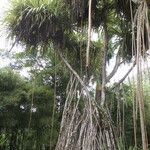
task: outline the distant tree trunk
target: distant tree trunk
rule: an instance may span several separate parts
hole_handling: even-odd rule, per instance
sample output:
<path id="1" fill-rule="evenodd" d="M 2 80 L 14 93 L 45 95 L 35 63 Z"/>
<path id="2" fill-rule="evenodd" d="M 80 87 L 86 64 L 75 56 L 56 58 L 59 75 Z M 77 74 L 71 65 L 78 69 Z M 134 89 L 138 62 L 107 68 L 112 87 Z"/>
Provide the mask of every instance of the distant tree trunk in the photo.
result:
<path id="1" fill-rule="evenodd" d="M 22 130 L 21 133 L 22 134 L 21 139 L 21 150 L 24 150 L 24 143 L 25 135 L 25 131 Z"/>
<path id="2" fill-rule="evenodd" d="M 10 150 L 16 150 L 16 136 L 17 138 L 16 133 L 16 129 L 11 129 L 11 133 L 10 146 Z"/>

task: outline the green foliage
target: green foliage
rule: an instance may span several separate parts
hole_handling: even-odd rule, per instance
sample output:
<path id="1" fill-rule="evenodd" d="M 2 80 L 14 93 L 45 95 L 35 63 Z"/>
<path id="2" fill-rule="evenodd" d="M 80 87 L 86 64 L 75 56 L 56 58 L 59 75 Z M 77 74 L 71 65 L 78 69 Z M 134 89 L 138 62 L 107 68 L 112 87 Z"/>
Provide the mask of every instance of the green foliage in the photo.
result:
<path id="1" fill-rule="evenodd" d="M 9 91 L 7 92 L 12 91 L 16 88 L 18 88 L 18 84 L 19 85 L 21 81 L 19 80 L 21 80 L 20 77 L 17 81 L 18 75 L 14 74 L 11 70 L 12 69 L 4 69 L 0 70 L 0 90 L 1 92 L 4 91 L 2 92 L 6 91 L 4 92 Z"/>
<path id="2" fill-rule="evenodd" d="M 12 0 L 11 3 L 12 7 L 8 13 L 7 18 L 6 16 L 5 21 L 8 27 L 11 32 L 11 37 L 16 37 L 18 42 L 19 41 L 20 41 L 30 46 L 37 46 L 37 44 L 44 45 L 49 42 L 50 38 L 51 39 L 55 41 L 58 37 L 61 39 L 63 38 L 63 32 L 67 29 L 69 28 L 69 24 L 67 16 L 67 11 L 65 5 L 59 1 L 54 0 L 52 1 L 48 1 L 38 0 L 40 1 L 32 0 Z"/>
<path id="3" fill-rule="evenodd" d="M 32 50 L 38 47 L 38 50 L 47 45 L 49 45 L 51 41 L 56 47 L 64 50 L 67 49 L 67 56 L 68 54 L 70 59 L 73 54 L 74 58 L 71 62 L 75 62 L 81 64 L 85 64 L 84 56 L 81 54 L 85 53 L 87 36 L 87 27 L 86 27 L 88 16 L 88 0 L 77 0 L 76 4 L 72 1 L 64 0 L 54 0 L 50 1 L 46 0 L 37 0 L 39 1 L 31 0 L 11 0 L 11 8 L 7 14 L 5 18 L 5 24 L 10 32 L 10 36 L 23 44 L 28 48 L 29 46 Z M 108 0 L 104 6 L 103 1 L 95 0 L 92 3 L 92 26 L 98 34 L 97 30 L 102 28 L 104 20 L 107 18 L 107 23 L 109 34 L 109 41 L 112 38 L 119 39 L 115 45 L 119 44 L 122 52 L 121 56 L 124 57 L 128 54 L 128 59 L 130 59 L 131 53 L 131 43 L 132 39 L 129 28 L 131 27 L 129 20 L 124 19 L 129 17 L 129 12 L 126 10 L 129 9 L 129 1 L 127 4 L 123 1 L 119 1 L 115 2 Z M 100 51 L 99 47 L 94 47 L 97 45 L 91 45 L 91 60 L 96 60 L 94 59 L 97 55 L 97 52 L 101 52 Z M 111 46 L 109 46 L 110 51 L 108 54 L 108 58 L 111 58 L 112 55 Z M 122 3 L 127 5 L 121 6 Z M 79 38 L 82 37 L 82 40 Z M 78 64 L 75 66 L 79 66 Z M 83 66 L 80 67 L 83 68 Z"/>
<path id="4" fill-rule="evenodd" d="M 5 69 L 0 70 L 0 75 L 1 79 L 0 86 L 1 87 L 0 92 L 0 121 L 1 119 L 0 126 L 0 136 L 1 134 L 0 147 L 2 149 L 10 149 L 14 146 L 14 149 L 22 149 L 21 146 L 23 143 L 24 147 L 34 149 L 34 147 L 40 150 L 42 145 L 49 148 L 50 134 L 52 129 L 51 125 L 53 120 L 54 124 L 52 138 L 52 147 L 54 147 L 56 143 L 59 131 L 60 119 L 61 114 L 56 108 L 54 118 L 52 118 L 54 101 L 53 92 L 52 86 L 45 86 L 42 84 L 39 86 L 33 86 L 29 81 L 22 78 L 20 76 L 9 69 L 5 68 Z M 33 100 L 32 113 L 30 130 L 29 128 L 29 124 L 31 109 L 31 101 Z M 16 143 L 18 138 L 20 143 Z"/>
<path id="5" fill-rule="evenodd" d="M 131 149 L 140 150 L 142 149 L 141 144 L 142 146 L 141 139 L 140 120 L 140 116 L 138 112 L 136 121 L 137 125 L 136 129 L 137 139 L 137 148 L 134 147 L 134 133 L 133 114 L 133 100 L 135 100 L 136 99 L 135 94 L 136 88 L 134 83 L 130 85 L 124 84 L 119 87 L 114 90 L 116 91 L 112 91 L 108 87 L 106 97 L 107 95 L 108 107 L 109 107 L 111 111 L 110 112 L 113 123 L 115 125 L 116 133 L 114 134 L 118 135 L 119 139 L 118 137 L 117 143 L 120 148 L 120 150 L 127 149 Z M 145 121 L 147 129 L 147 138 L 150 139 L 150 120 L 149 122 L 150 115 L 149 117 L 150 111 L 150 104 L 149 99 L 150 95 L 148 91 L 149 91 L 149 84 L 144 84 L 144 90 L 145 110 Z"/>

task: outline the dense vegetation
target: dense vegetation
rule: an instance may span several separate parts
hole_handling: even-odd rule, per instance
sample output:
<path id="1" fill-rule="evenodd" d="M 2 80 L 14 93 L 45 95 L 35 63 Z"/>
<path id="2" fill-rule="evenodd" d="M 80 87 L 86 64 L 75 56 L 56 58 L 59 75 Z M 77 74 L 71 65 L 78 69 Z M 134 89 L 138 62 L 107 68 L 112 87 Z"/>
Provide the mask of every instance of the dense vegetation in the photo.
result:
<path id="1" fill-rule="evenodd" d="M 11 0 L 11 6 L 5 16 L 4 22 L 10 38 L 14 40 L 14 44 L 22 44 L 24 51 L 15 55 L 16 61 L 11 67 L 18 68 L 26 67 L 30 68 L 30 79 L 24 79 L 8 69 L 2 69 L 0 73 L 0 90 L 1 94 L 0 99 L 1 134 L 0 143 L 1 149 L 20 150 L 26 150 L 30 149 L 41 150 L 53 149 L 60 150 L 113 150 L 140 149 L 147 150 L 150 139 L 150 122 L 149 115 L 150 109 L 149 98 L 149 94 L 143 90 L 143 75 L 142 60 L 146 60 L 146 51 L 150 48 L 149 41 L 149 1 L 143 0 L 139 1 L 125 0 L 76 0 L 72 1 L 68 0 Z M 107 84 L 116 73 L 118 69 L 124 63 L 132 63 L 132 65 L 123 78 L 113 85 L 109 86 Z M 136 65 L 137 73 L 136 81 L 133 80 L 130 85 L 122 84 L 124 80 Z M 116 63 L 110 74 L 107 73 L 107 65 L 112 57 L 116 57 Z M 92 40 L 91 38 L 93 34 L 97 35 L 97 40 Z M 148 89 L 148 85 L 145 85 L 145 89 Z"/>
<path id="2" fill-rule="evenodd" d="M 48 149 L 51 139 L 53 149 L 56 143 L 59 130 L 60 121 L 61 115 L 61 111 L 55 111 L 54 115 L 53 112 L 54 96 L 53 92 L 54 92 L 53 88 L 54 84 L 48 86 L 32 80 L 28 80 L 20 77 L 20 76 L 9 69 L 5 68 L 0 70 L 0 78 L 1 76 L 0 85 L 0 93 L 1 97 L 0 110 L 1 110 L 0 115 L 1 123 L 0 121 L 1 140 L 0 145 L 1 149 L 22 149 L 20 150 L 27 149 L 39 149 L 39 150 L 43 148 Z M 52 120 L 56 126 L 53 126 L 53 132 L 51 124 Z M 35 86 L 35 82 L 37 83 Z"/>

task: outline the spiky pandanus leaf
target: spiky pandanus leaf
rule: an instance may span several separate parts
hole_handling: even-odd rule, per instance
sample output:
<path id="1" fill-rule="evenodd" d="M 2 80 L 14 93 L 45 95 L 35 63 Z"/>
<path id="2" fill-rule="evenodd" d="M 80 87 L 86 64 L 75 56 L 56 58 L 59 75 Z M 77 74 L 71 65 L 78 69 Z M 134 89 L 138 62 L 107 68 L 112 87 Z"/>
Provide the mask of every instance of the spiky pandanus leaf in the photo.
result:
<path id="1" fill-rule="evenodd" d="M 46 44 L 51 40 L 55 42 L 59 42 L 60 43 L 63 38 L 63 34 L 65 30 L 69 30 L 70 26 L 70 25 L 67 12 L 65 7 L 62 2 L 62 5 L 58 5 L 59 1 L 54 1 L 50 2 L 46 1 L 40 1 L 36 2 L 36 1 L 27 0 L 19 1 L 13 0 L 12 3 L 12 9 L 10 10 L 10 14 L 6 18 L 7 25 L 11 35 L 10 36 L 17 38 L 17 40 L 25 44 L 26 45 L 33 46 L 42 45 Z"/>

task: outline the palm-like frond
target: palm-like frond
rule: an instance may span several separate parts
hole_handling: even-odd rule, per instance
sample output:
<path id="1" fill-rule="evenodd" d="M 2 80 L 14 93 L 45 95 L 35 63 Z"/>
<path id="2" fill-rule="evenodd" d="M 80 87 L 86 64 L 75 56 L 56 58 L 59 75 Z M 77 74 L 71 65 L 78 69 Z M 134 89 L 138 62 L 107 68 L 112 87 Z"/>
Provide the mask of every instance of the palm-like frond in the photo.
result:
<path id="1" fill-rule="evenodd" d="M 59 1 L 55 1 L 55 0 L 50 2 L 48 1 L 44 1 L 26 0 L 20 1 L 12 0 L 12 9 L 11 9 L 9 14 L 6 18 L 6 20 L 8 28 L 11 32 L 10 31 L 10 36 L 15 37 L 20 41 L 27 45 L 37 46 L 37 44 L 44 44 L 48 43 L 49 40 L 61 40 L 63 37 L 63 31 L 69 29 L 70 25 L 67 12 L 65 7 L 62 3 L 62 5 L 58 5 Z"/>

